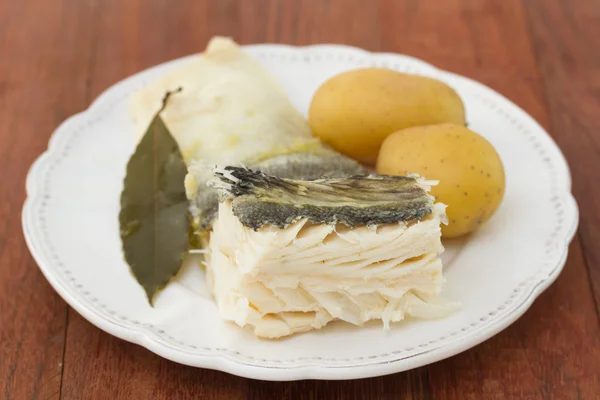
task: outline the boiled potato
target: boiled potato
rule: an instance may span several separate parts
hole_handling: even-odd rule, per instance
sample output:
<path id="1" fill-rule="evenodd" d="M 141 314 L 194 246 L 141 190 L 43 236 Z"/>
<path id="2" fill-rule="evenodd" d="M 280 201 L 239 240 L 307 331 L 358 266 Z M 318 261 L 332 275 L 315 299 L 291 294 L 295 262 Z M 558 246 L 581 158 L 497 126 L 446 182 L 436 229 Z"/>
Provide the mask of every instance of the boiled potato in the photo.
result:
<path id="1" fill-rule="evenodd" d="M 338 151 L 366 164 L 374 166 L 381 143 L 388 135 L 398 130 L 410 127 L 448 122 L 465 125 L 465 111 L 461 99 L 453 89 L 440 81 L 422 76 L 407 74 L 381 68 L 369 68 L 350 71 L 335 76 L 324 83 L 313 96 L 308 117 L 310 125 L 315 135 Z"/>
<path id="2" fill-rule="evenodd" d="M 377 163 L 378 174 L 405 175 L 409 173 L 416 173 L 428 179 L 439 180 L 439 184 L 433 187 L 431 193 L 438 201 L 447 204 L 448 226 L 442 226 L 442 236 L 446 238 L 458 237 L 473 231 L 490 218 L 498 208 L 503 198 L 505 187 L 505 176 L 503 166 L 498 154 L 492 145 L 483 137 L 461 125 L 451 124 L 440 124 L 401 130 L 389 136 L 382 144 Z"/>

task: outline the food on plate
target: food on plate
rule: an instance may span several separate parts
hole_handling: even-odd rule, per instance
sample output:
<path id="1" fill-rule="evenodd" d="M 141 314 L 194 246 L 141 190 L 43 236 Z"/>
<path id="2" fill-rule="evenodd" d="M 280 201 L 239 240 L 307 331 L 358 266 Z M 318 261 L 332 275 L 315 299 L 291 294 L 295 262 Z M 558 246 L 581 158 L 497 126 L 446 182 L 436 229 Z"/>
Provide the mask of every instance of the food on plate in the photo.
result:
<path id="1" fill-rule="evenodd" d="M 439 180 L 439 184 L 432 188 L 431 194 L 439 201 L 447 205 L 448 225 L 442 227 L 443 238 L 452 238 L 464 235 L 477 229 L 495 213 L 502 201 L 505 189 L 505 176 L 502 161 L 492 144 L 483 137 L 461 125 L 448 123 L 404 129 L 390 135 L 382 144 L 377 163 L 377 174 L 404 175 L 408 173 L 416 173 L 431 179 Z"/>
<path id="2" fill-rule="evenodd" d="M 455 304 L 439 300 L 443 281 L 441 261 L 438 256 L 443 250 L 440 238 L 440 220 L 444 218 L 444 205 L 437 203 L 428 194 L 428 182 L 412 177 L 393 177 L 367 176 L 307 181 L 283 179 L 242 168 L 227 167 L 216 170 L 217 181 L 212 184 L 221 190 L 219 211 L 212 230 L 206 262 L 209 280 L 222 316 L 242 326 L 249 326 L 258 337 L 275 338 L 322 327 L 336 318 L 359 326 L 372 319 L 382 319 L 385 326 L 408 317 L 435 318 L 445 316 L 455 310 Z"/>
<path id="3" fill-rule="evenodd" d="M 160 120 L 176 141 L 184 161 L 190 168 L 184 182 L 172 182 L 189 196 L 192 231 L 190 242 L 199 244 L 209 232 L 218 208 L 217 192 L 205 185 L 213 176 L 210 167 L 214 165 L 249 165 L 280 176 L 306 179 L 364 174 L 365 170 L 360 164 L 325 147 L 313 136 L 306 121 L 292 105 L 279 86 L 257 61 L 245 53 L 230 39 L 218 37 L 210 41 L 205 53 L 146 86 L 133 95 L 130 109 L 139 139 L 153 133 L 147 126 L 152 119 Z M 166 261 L 139 264 L 131 251 L 125 253 L 134 275 L 146 290 L 151 303 L 156 292 L 174 276 L 178 269 L 169 267 L 174 256 L 162 253 L 173 251 L 170 247 L 160 246 L 153 257 Z M 155 245 L 150 239 L 138 244 L 146 229 L 135 229 L 131 234 L 129 226 L 139 226 L 140 220 L 135 218 L 121 220 L 121 230 L 127 232 L 127 242 L 132 243 L 143 252 Z M 152 229 L 157 232 L 168 225 L 162 216 L 173 211 L 166 203 L 157 203 L 161 208 L 153 208 Z M 188 238 L 188 230 L 182 224 L 170 227 L 171 242 L 181 243 L 181 238 Z M 162 106 L 164 94 L 177 91 L 168 98 L 168 106 Z M 139 156 L 149 163 L 152 159 L 147 153 Z M 151 164 L 146 164 L 149 170 L 161 171 L 161 168 L 153 169 Z M 159 115 L 154 115 L 161 108 Z"/>
<path id="4" fill-rule="evenodd" d="M 188 241 L 186 233 L 190 227 L 187 214 L 188 204 L 182 184 L 187 172 L 179 147 L 159 115 L 175 92 L 168 92 L 163 98 L 161 107 L 154 117 L 129 160 L 120 201 L 121 207 L 119 215 L 120 231 L 124 255 L 133 274 L 144 288 L 149 302 L 153 304 L 154 294 L 168 283 L 181 267 L 183 255 L 187 251 Z"/>
<path id="5" fill-rule="evenodd" d="M 333 150 L 314 137 L 307 122 L 292 105 L 281 88 L 261 65 L 227 38 L 213 38 L 203 55 L 179 67 L 136 93 L 131 106 L 134 121 L 143 137 L 153 133 L 148 124 L 153 118 L 161 120 L 177 143 L 188 169 L 185 179 L 185 192 L 189 200 L 193 242 L 199 245 L 210 278 L 209 282 L 222 316 L 243 326 L 250 325 L 258 336 L 273 338 L 321 327 L 331 320 L 339 319 L 360 325 L 370 319 L 382 319 L 386 325 L 409 315 L 426 318 L 446 315 L 454 305 L 439 298 L 442 281 L 440 223 L 444 218 L 444 205 L 435 201 L 427 192 L 431 182 L 411 177 L 372 176 L 356 161 Z M 154 118 L 164 94 L 178 88 L 182 90 L 169 96 L 165 109 Z M 149 269 L 134 276 L 142 283 L 158 271 Z M 172 210 L 159 204 L 155 211 L 162 217 Z M 172 235 L 188 235 L 182 225 Z"/>
<path id="6" fill-rule="evenodd" d="M 306 179 L 364 174 L 365 170 L 359 163 L 324 146 L 313 136 L 306 120 L 293 106 L 279 85 L 261 65 L 258 61 L 244 52 L 231 39 L 216 37 L 210 41 L 204 54 L 185 64 L 136 93 L 133 97 L 131 111 L 139 132 L 144 132 L 165 93 L 181 87 L 181 91 L 169 99 L 168 107 L 161 113 L 161 117 L 178 143 L 185 160 L 191 167 L 185 183 L 188 196 L 192 201 L 193 224 L 199 231 L 205 231 L 210 228 L 218 206 L 216 191 L 206 187 L 206 182 L 212 178 L 211 167 L 215 165 L 247 165 L 278 176 Z"/>
<path id="7" fill-rule="evenodd" d="M 367 68 L 345 72 L 331 78 L 321 85 L 313 96 L 309 111 L 309 123 L 315 135 L 341 153 L 367 164 L 374 166 L 381 143 L 388 135 L 398 130 L 410 127 L 449 122 L 465 125 L 465 110 L 461 99 L 455 91 L 443 82 L 427 77 L 397 72 L 389 69 L 379 68 Z"/>

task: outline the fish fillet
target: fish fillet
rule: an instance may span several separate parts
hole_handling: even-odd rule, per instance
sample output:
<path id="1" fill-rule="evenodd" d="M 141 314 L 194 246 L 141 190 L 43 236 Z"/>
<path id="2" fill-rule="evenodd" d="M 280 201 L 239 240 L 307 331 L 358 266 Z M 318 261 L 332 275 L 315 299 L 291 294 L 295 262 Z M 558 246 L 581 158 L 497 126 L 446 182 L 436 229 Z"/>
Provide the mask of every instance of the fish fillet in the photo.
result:
<path id="1" fill-rule="evenodd" d="M 429 182 L 414 178 L 369 176 L 307 181 L 282 179 L 240 168 L 228 167 L 216 172 L 217 180 L 212 184 L 221 189 L 221 201 L 217 218 L 210 236 L 207 264 L 209 283 L 213 289 L 218 306 L 224 318 L 252 328 L 257 336 L 275 338 L 322 327 L 336 318 L 359 326 L 372 319 L 382 319 L 385 327 L 408 316 L 431 318 L 446 315 L 455 309 L 452 303 L 438 301 L 443 281 L 441 261 L 438 256 L 442 251 L 440 223 L 445 217 L 445 205 L 435 204 L 427 193 Z"/>
<path id="2" fill-rule="evenodd" d="M 230 39 L 218 37 L 211 40 L 204 53 L 136 93 L 131 102 L 132 115 L 140 133 L 144 131 L 165 92 L 181 87 L 182 91 L 172 96 L 161 116 L 180 146 L 189 171 L 185 183 L 195 234 L 207 253 L 204 262 L 217 306 L 223 318 L 251 328 L 258 337 L 275 338 L 322 327 L 336 318 L 359 326 L 371 319 L 381 319 L 385 326 L 408 316 L 435 318 L 448 314 L 455 306 L 439 298 L 443 281 L 440 254 L 443 250 L 440 238 L 440 222 L 444 217 L 444 205 L 434 203 L 427 193 L 427 184 L 413 178 L 366 176 L 368 172 L 355 161 L 332 150 L 313 137 L 307 122 L 293 106 L 283 91 L 261 64 L 244 52 Z M 216 166 L 246 166 L 250 168 L 220 168 L 212 169 Z"/>

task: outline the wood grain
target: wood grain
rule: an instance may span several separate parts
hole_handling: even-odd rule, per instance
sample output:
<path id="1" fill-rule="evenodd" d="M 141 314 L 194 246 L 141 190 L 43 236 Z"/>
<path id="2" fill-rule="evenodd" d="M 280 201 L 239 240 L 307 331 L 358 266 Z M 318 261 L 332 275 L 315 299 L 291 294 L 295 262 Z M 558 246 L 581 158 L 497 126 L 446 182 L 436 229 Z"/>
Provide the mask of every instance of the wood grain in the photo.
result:
<path id="1" fill-rule="evenodd" d="M 70 79 L 86 72 L 90 53 L 87 44 L 91 32 L 89 24 L 90 14 L 66 1 L 42 2 L 11 2 L 0 2 L 0 164 L 2 171 L 0 198 L 0 397 L 8 399 L 59 398 L 67 312 L 67 307 L 45 280 L 29 254 L 21 228 L 21 208 L 25 197 L 24 182 L 29 165 L 46 147 L 50 133 L 63 119 L 80 110 L 82 105 L 89 101 L 89 94 L 84 81 Z"/>
<path id="2" fill-rule="evenodd" d="M 442 2 L 401 0 L 257 1 L 179 1 L 153 0 L 57 0 L 0 1 L 0 161 L 4 167 L 0 189 L 0 398 L 116 399 L 120 398 L 285 399 L 411 399 L 597 398 L 600 391 L 600 326 L 596 307 L 600 304 L 600 251 L 594 246 L 600 239 L 600 191 L 594 172 L 600 168 L 600 46 L 600 4 L 595 0 L 530 0 L 446 0 Z M 249 380 L 214 371 L 191 368 L 167 361 L 140 347 L 105 334 L 71 310 L 58 298 L 35 266 L 22 239 L 19 214 L 24 198 L 24 180 L 29 163 L 45 148 L 49 134 L 64 118 L 87 107 L 91 100 L 110 85 L 139 70 L 167 60 L 200 51 L 211 36 L 218 34 L 233 36 L 240 43 L 280 42 L 292 44 L 333 43 L 350 44 L 371 50 L 407 53 L 485 83 L 517 103 L 548 129 L 565 152 L 573 171 L 574 190 L 581 208 L 582 222 L 579 236 L 573 243 L 564 272 L 521 319 L 497 336 L 460 355 L 413 371 L 377 378 L 345 382 L 309 381 L 278 383 Z"/>
<path id="3" fill-rule="evenodd" d="M 572 170 L 573 178 L 573 190 L 578 200 L 581 210 L 580 239 L 585 249 L 585 258 L 596 300 L 597 309 L 600 310 L 600 249 L 597 245 L 600 240 L 600 212 L 596 211 L 600 203 L 600 186 L 594 172 L 600 170 L 600 62 L 600 1 L 580 0 L 572 4 L 554 0 L 548 1 L 534 1 L 527 3 L 527 10 L 531 20 L 531 31 L 536 43 L 536 52 L 539 63 L 539 68 L 546 90 L 548 106 L 551 116 L 551 126 L 555 139 L 565 154 Z"/>

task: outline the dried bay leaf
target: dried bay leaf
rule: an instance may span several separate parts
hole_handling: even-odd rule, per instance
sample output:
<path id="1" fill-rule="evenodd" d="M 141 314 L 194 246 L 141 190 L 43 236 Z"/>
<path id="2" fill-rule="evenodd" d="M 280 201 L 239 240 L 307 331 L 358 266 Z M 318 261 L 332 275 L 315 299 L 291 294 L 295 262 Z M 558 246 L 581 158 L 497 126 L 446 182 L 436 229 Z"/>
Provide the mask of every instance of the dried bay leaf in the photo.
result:
<path id="1" fill-rule="evenodd" d="M 169 92 L 164 97 L 162 106 L 153 119 L 128 163 L 124 186 L 121 196 L 121 208 L 119 216 L 120 232 L 124 254 L 134 276 L 145 291 L 151 306 L 155 294 L 168 283 L 181 267 L 188 243 L 189 220 L 188 215 L 188 202 L 185 194 L 184 181 L 187 169 L 177 143 L 171 134 L 160 116 L 173 92 Z"/>

